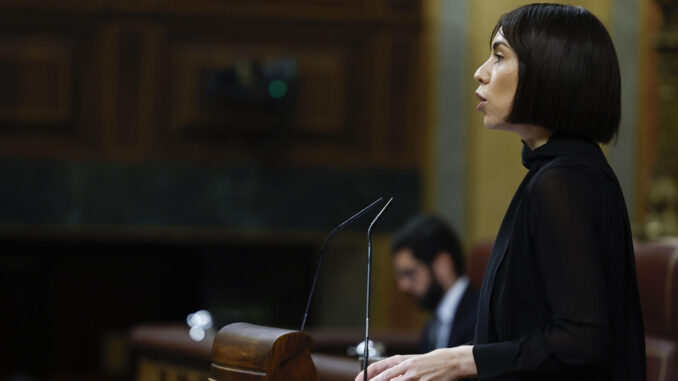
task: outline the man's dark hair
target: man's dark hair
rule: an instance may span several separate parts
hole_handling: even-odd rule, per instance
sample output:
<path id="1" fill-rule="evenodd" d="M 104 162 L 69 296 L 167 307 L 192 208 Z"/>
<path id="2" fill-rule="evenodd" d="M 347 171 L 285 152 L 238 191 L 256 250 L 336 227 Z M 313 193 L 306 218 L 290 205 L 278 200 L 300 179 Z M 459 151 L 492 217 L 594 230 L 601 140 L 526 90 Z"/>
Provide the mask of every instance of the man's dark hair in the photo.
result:
<path id="1" fill-rule="evenodd" d="M 402 227 L 394 235 L 391 248 L 393 253 L 406 248 L 410 249 L 415 257 L 425 263 L 430 265 L 438 254 L 442 251 L 449 253 L 454 264 L 457 276 L 464 275 L 466 270 L 465 261 L 459 239 L 451 227 L 435 216 L 421 215 L 411 219 Z"/>
<path id="2" fill-rule="evenodd" d="M 584 8 L 557 4 L 531 4 L 516 9 L 501 16 L 492 33 L 491 42 L 501 28 L 501 33 L 516 53 L 519 61 L 518 84 L 508 122 L 540 125 L 564 135 L 590 139 L 600 143 L 607 143 L 615 137 L 619 127 L 621 111 L 621 77 L 616 53 L 611 39 L 606 29 L 596 17 Z"/>

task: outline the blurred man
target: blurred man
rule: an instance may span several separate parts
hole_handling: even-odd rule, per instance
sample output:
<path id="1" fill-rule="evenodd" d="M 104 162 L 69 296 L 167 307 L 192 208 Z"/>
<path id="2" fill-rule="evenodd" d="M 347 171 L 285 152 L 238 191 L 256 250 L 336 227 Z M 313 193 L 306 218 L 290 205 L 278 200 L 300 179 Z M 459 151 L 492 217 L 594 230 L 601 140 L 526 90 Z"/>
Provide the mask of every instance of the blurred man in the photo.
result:
<path id="1" fill-rule="evenodd" d="M 471 342 L 473 338 L 478 300 L 478 294 L 469 283 L 469 279 L 465 274 L 465 261 L 459 239 L 451 228 L 435 216 L 418 216 L 408 221 L 395 235 L 392 242 L 394 272 L 399 290 L 408 294 L 414 298 L 420 307 L 432 311 L 433 315 L 425 327 L 422 339 L 422 353 L 438 348 L 452 347 Z"/>

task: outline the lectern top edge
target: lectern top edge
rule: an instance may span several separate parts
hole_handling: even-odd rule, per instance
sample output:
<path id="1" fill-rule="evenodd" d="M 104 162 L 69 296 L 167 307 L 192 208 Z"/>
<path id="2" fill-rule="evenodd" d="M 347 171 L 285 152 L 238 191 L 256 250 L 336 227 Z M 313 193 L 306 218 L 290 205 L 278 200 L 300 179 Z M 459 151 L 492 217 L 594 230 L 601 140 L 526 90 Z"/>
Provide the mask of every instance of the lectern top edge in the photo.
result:
<path id="1" fill-rule="evenodd" d="M 212 359 L 213 363 L 260 371 L 274 368 L 305 349 L 310 348 L 313 342 L 310 336 L 299 331 L 295 331 L 278 328 L 260 326 L 248 323 L 241 322 L 231 324 L 221 329 L 216 338 L 212 350 Z"/>

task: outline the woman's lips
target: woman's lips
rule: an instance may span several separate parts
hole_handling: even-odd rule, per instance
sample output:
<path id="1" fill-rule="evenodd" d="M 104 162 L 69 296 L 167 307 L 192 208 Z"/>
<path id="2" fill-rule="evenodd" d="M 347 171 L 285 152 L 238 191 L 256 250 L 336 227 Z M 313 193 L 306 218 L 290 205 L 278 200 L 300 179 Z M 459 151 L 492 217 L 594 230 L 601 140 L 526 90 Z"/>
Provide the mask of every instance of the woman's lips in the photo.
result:
<path id="1" fill-rule="evenodd" d="M 487 101 L 486 99 L 477 92 L 475 94 L 477 98 L 479 98 L 481 102 L 477 105 L 477 110 L 479 110 L 479 111 L 483 108 Z"/>

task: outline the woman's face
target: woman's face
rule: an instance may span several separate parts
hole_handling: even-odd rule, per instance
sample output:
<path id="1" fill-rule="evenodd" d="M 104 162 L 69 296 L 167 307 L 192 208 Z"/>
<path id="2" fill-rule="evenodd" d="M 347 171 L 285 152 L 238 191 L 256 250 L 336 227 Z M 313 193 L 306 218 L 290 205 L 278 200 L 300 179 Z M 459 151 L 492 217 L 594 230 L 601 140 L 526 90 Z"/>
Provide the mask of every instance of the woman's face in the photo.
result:
<path id="1" fill-rule="evenodd" d="M 518 57 L 504 37 L 501 28 L 496 34 L 492 42 L 490 56 L 475 72 L 474 77 L 480 84 L 475 94 L 481 100 L 476 109 L 484 113 L 484 123 L 486 127 L 494 129 L 510 129 L 510 124 L 505 120 L 510 112 L 518 81 Z"/>

